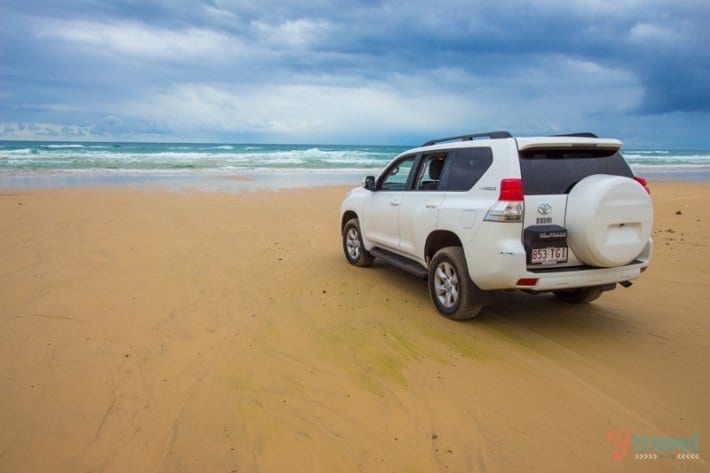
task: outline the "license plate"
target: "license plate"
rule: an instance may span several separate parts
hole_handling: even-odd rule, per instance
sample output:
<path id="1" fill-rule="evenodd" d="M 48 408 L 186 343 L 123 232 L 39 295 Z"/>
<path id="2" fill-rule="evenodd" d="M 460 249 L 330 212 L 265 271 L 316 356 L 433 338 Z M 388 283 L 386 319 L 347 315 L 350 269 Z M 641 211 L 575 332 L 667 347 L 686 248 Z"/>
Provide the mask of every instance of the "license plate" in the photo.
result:
<path id="1" fill-rule="evenodd" d="M 567 262 L 567 247 L 548 247 L 544 248 L 531 249 L 531 264 L 554 264 Z"/>

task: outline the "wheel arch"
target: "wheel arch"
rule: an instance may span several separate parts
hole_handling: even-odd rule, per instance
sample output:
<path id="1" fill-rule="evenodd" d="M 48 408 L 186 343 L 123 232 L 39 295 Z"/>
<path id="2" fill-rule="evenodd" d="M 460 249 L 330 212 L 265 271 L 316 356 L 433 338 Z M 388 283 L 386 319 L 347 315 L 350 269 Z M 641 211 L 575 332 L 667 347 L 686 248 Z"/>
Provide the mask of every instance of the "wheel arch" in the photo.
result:
<path id="1" fill-rule="evenodd" d="M 433 257 L 436 252 L 445 247 L 453 246 L 462 247 L 462 243 L 458 236 L 454 232 L 446 230 L 436 230 L 429 234 L 425 243 L 424 256 L 426 262 L 428 263 Z"/>
<path id="2" fill-rule="evenodd" d="M 341 218 L 341 223 L 340 227 L 341 233 L 342 235 L 345 226 L 348 221 L 354 218 L 358 218 L 358 217 L 357 213 L 351 210 L 346 210 L 343 214 Z"/>

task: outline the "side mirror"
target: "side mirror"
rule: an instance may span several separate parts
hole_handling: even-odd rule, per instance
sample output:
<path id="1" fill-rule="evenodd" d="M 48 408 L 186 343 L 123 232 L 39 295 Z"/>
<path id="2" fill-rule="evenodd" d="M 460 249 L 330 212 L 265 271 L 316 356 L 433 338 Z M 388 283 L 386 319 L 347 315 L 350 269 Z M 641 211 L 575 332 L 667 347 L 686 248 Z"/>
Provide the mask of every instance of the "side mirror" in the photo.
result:
<path id="1" fill-rule="evenodd" d="M 375 190 L 375 177 L 373 176 L 367 176 L 363 179 L 362 186 L 362 187 L 368 190 L 373 191 Z"/>

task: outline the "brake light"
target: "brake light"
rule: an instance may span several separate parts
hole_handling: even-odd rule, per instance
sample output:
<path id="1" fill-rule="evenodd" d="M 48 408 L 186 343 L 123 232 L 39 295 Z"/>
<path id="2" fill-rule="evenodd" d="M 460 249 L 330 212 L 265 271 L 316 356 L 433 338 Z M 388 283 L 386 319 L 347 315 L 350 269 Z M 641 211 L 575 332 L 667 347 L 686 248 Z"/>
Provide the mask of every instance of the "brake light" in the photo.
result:
<path id="1" fill-rule="evenodd" d="M 642 177 L 635 177 L 634 179 L 643 186 L 647 193 L 650 194 L 650 189 L 648 185 L 647 180 Z"/>
<path id="2" fill-rule="evenodd" d="M 522 202 L 524 199 L 523 185 L 521 179 L 502 179 L 500 187 L 499 201 L 518 202 Z"/>
<path id="3" fill-rule="evenodd" d="M 502 222 L 522 222 L 522 218 L 524 207 L 524 196 L 522 179 L 503 179 L 500 184 L 499 197 L 498 201 L 490 208 L 483 220 L 489 221 Z"/>

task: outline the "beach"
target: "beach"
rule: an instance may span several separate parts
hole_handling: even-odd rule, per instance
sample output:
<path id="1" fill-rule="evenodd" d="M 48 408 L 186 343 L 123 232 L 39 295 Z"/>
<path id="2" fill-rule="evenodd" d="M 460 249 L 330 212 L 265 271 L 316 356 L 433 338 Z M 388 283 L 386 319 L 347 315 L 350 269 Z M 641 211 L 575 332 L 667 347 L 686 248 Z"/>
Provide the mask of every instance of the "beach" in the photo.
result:
<path id="1" fill-rule="evenodd" d="M 472 322 L 453 322 L 439 316 L 431 304 L 425 281 L 380 263 L 366 269 L 349 266 L 342 253 L 338 211 L 347 186 L 226 192 L 116 186 L 1 190 L 0 201 L 0 472 L 154 471 L 251 472 L 308 471 L 317 472 L 624 471 L 709 471 L 706 455 L 710 421 L 710 251 L 710 184 L 699 182 L 652 182 L 655 252 L 649 270 L 628 289 L 619 287 L 588 306 L 567 305 L 548 295 L 502 294 Z M 648 449 L 655 439 L 698 439 L 701 459 L 678 459 L 678 449 Z M 656 459 L 635 459 L 643 445 Z"/>

